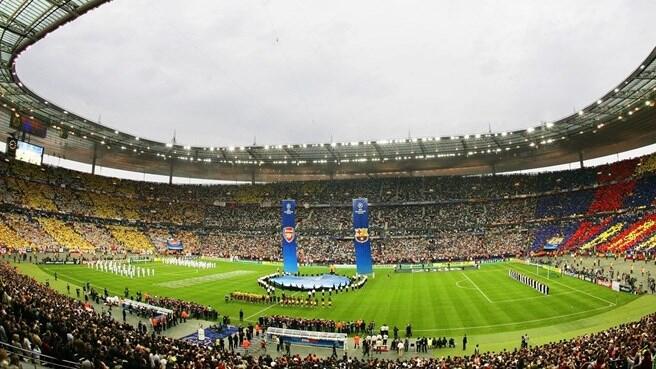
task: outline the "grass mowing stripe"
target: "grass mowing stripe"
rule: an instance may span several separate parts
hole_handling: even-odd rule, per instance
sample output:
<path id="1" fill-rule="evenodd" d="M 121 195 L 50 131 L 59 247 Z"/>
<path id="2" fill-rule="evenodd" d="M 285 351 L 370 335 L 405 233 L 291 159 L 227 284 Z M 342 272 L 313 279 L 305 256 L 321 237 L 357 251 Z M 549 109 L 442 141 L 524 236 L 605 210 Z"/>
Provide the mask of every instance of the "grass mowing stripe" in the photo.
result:
<path id="1" fill-rule="evenodd" d="M 552 283 L 558 284 L 570 289 L 586 295 L 588 296 L 605 302 L 612 306 L 616 305 L 616 303 L 610 301 L 600 297 L 592 294 L 573 287 L 569 286 L 568 285 L 543 276 L 530 270 L 525 271 L 536 276 L 539 278 L 548 280 Z"/>
<path id="2" fill-rule="evenodd" d="M 208 275 L 198 277 L 183 279 L 181 280 L 164 282 L 155 284 L 155 286 L 165 287 L 170 288 L 181 288 L 194 286 L 200 284 L 234 278 L 232 277 L 246 275 L 254 273 L 253 271 L 241 270 L 237 270 L 233 271 Z"/>
<path id="3" fill-rule="evenodd" d="M 529 320 L 525 321 L 519 321 L 508 323 L 477 326 L 464 327 L 444 329 L 440 328 L 428 329 L 419 329 L 415 331 L 422 332 L 444 331 L 463 330 L 470 330 L 484 328 L 493 328 L 516 325 L 520 325 L 530 323 L 540 322 L 549 320 L 560 319 L 565 317 L 569 317 L 588 313 L 605 309 L 607 310 L 610 308 L 607 306 L 603 306 L 598 308 L 582 311 L 577 312 L 569 314 L 558 315 L 545 318 Z"/>
<path id="4" fill-rule="evenodd" d="M 157 269 L 154 278 L 124 278 L 79 266 L 43 265 L 41 274 L 58 272 L 61 280 L 71 277 L 80 282 L 88 281 L 99 290 L 106 288 L 113 294 L 123 295 L 124 288 L 129 287 L 131 293 L 138 291 L 152 295 L 174 297 L 214 307 L 220 314 L 236 319 L 241 309 L 249 319 L 256 319 L 260 315 L 284 314 L 308 318 L 318 318 L 348 321 L 362 319 L 403 329 L 407 323 L 412 323 L 414 330 L 440 329 L 440 333 L 463 333 L 464 326 L 468 335 L 494 334 L 521 329 L 535 329 L 568 322 L 575 327 L 578 320 L 620 307 L 633 300 L 635 296 L 616 293 L 608 289 L 568 277 L 557 280 L 565 285 L 552 284 L 552 295 L 547 298 L 535 298 L 538 293 L 507 278 L 507 268 L 521 269 L 513 264 L 504 263 L 481 266 L 480 270 L 460 272 L 394 273 L 388 269 L 376 268 L 376 276 L 371 278 L 362 289 L 346 293 L 332 294 L 333 307 L 307 308 L 293 306 L 254 304 L 242 302 L 225 302 L 223 297 L 233 291 L 260 293 L 264 291 L 256 283 L 256 278 L 276 271 L 279 266 L 228 262 L 217 262 L 217 269 L 197 271 L 189 268 L 151 263 L 140 266 Z M 249 274 L 185 288 L 174 289 L 158 286 L 157 284 L 229 272 L 238 270 L 253 271 Z M 301 267 L 301 274 L 326 273 L 326 267 Z M 617 302 L 617 306 L 611 307 L 601 300 L 590 298 L 586 293 Z M 340 274 L 351 275 L 356 272 L 352 269 L 339 269 Z M 586 292 L 580 294 L 576 289 Z M 472 289 L 459 288 L 466 286 Z"/>
<path id="5" fill-rule="evenodd" d="M 478 285 L 471 280 L 464 272 L 461 272 L 464 277 L 480 292 L 487 300 L 489 303 L 493 303 L 493 301 L 482 291 Z"/>

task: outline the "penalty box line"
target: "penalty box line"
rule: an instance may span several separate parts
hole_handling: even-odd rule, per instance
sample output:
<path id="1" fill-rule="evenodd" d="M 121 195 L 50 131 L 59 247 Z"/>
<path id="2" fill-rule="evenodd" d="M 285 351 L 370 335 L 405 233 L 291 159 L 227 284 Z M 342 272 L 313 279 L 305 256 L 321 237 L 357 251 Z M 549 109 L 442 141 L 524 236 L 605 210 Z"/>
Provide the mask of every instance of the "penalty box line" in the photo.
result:
<path id="1" fill-rule="evenodd" d="M 492 303 L 495 304 L 504 303 L 525 301 L 555 297 L 578 293 L 580 292 L 571 290 L 566 292 L 558 293 L 547 295 L 543 295 L 527 297 L 522 297 L 507 299 L 497 300 L 493 300 Z M 458 288 L 469 290 L 477 290 L 473 285 L 469 287 L 462 286 L 460 282 L 467 282 L 467 279 L 463 279 L 455 283 Z"/>
<path id="2" fill-rule="evenodd" d="M 580 293 L 596 299 L 607 303 L 611 306 L 616 306 L 617 304 L 615 303 L 600 297 L 579 289 L 572 287 L 560 282 L 554 280 L 548 279 L 551 282 L 560 285 L 569 289 Z M 532 274 L 540 278 L 544 279 L 545 278 L 536 273 L 531 271 L 525 270 L 525 272 Z"/>
<path id="3" fill-rule="evenodd" d="M 477 284 L 466 275 L 466 273 L 462 272 L 461 272 L 466 279 L 485 297 L 489 303 L 493 303 L 493 302 L 480 288 Z"/>

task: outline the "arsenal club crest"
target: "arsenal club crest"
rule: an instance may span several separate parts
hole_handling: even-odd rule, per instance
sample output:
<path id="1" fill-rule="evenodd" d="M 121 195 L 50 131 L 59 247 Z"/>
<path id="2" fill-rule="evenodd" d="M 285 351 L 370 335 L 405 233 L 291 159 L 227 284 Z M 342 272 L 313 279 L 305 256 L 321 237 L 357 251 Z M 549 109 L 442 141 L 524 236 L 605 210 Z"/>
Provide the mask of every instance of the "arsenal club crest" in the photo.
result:
<path id="1" fill-rule="evenodd" d="M 368 229 L 369 228 L 356 228 L 355 231 L 355 240 L 360 243 L 364 243 L 368 241 L 369 240 Z"/>
<path id="2" fill-rule="evenodd" d="M 294 240 L 295 236 L 295 232 L 294 227 L 284 227 L 283 230 L 283 236 L 286 242 L 290 243 Z"/>

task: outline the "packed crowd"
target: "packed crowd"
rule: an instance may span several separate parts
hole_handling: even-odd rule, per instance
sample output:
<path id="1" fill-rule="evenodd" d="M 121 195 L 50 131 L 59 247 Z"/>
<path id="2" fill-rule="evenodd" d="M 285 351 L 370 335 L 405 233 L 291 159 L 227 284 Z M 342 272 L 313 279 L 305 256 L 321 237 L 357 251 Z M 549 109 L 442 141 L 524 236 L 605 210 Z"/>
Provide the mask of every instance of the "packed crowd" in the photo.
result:
<path id="1" fill-rule="evenodd" d="M 654 154 L 639 158 L 597 167 L 547 173 L 470 177 L 427 177 L 281 183 L 246 185 L 172 185 L 140 182 L 99 176 L 51 167 L 39 167 L 18 161 L 0 161 L 0 174 L 5 190 L 0 197 L 4 203 L 21 205 L 51 211 L 104 218 L 141 220 L 145 222 L 183 224 L 204 222 L 208 225 L 228 228 L 233 226 L 229 219 L 251 217 L 244 225 L 252 229 L 277 227 L 277 203 L 284 198 L 294 198 L 301 204 L 329 204 L 335 206 L 346 206 L 354 197 L 366 197 L 374 204 L 402 204 L 408 202 L 440 202 L 441 207 L 424 209 L 420 207 L 396 208 L 388 216 L 383 212 L 372 220 L 375 224 L 383 226 L 386 220 L 426 211 L 432 212 L 430 217 L 445 225 L 453 219 L 451 213 L 460 213 L 473 223 L 488 223 L 496 221 L 495 215 L 503 209 L 531 209 L 536 195 L 564 191 L 577 191 L 597 185 L 609 185 L 609 191 L 618 186 L 627 190 L 636 185 L 635 178 L 651 177 L 654 172 Z M 311 227 L 326 226 L 321 207 L 313 211 L 319 215 L 312 217 L 313 209 L 300 218 Z M 348 225 L 346 208 L 333 212 L 336 208 L 332 207 L 330 228 Z M 516 216 L 520 221 L 533 214 L 520 212 Z M 612 197 L 600 196 L 601 201 L 608 203 Z M 502 222 L 512 222 L 513 218 L 504 218 Z M 301 206 L 298 210 L 302 213 L 305 208 Z"/>
<path id="2" fill-rule="evenodd" d="M 259 324 L 264 327 L 274 327 L 290 329 L 326 332 L 354 334 L 370 334 L 373 329 L 373 323 L 367 324 L 364 320 L 348 321 L 337 321 L 326 319 L 320 319 L 302 318 L 278 315 L 265 316 L 258 319 Z"/>
<path id="3" fill-rule="evenodd" d="M 477 353 L 471 356 L 432 358 L 409 358 L 405 361 L 373 358 L 341 357 L 335 356 L 323 359 L 313 355 L 305 357 L 284 355 L 279 357 L 243 355 L 212 347 L 201 349 L 193 344 L 152 334 L 145 334 L 129 325 L 116 322 L 108 314 L 98 314 L 81 302 L 62 295 L 17 272 L 12 266 L 3 262 L 0 267 L 0 341 L 33 352 L 36 357 L 42 354 L 82 363 L 83 368 L 103 368 L 118 367 L 139 369 L 176 368 L 279 368 L 304 369 L 313 367 L 332 368 L 441 368 L 563 368 L 567 369 L 590 368 L 651 368 L 656 347 L 656 315 L 649 315 L 636 322 L 625 324 L 597 333 L 539 346 L 530 346 L 517 350 L 494 353 Z M 19 364 L 19 359 L 10 357 L 7 351 L 0 348 L 0 362 Z"/>
<path id="4" fill-rule="evenodd" d="M 0 249 L 55 251 L 60 249 L 83 252 L 140 253 L 168 252 L 167 240 L 179 240 L 187 253 L 229 258 L 267 261 L 280 259 L 279 198 L 296 198 L 299 241 L 299 261 L 306 264 L 349 263 L 353 261 L 350 199 L 357 196 L 367 196 L 372 203 L 370 214 L 370 236 L 373 241 L 373 256 L 376 263 L 420 262 L 493 258 L 540 251 L 555 238 L 567 239 L 586 224 L 598 222 L 601 216 L 626 217 L 627 213 L 653 211 L 656 200 L 656 154 L 599 167 L 532 175 L 464 177 L 408 178 L 314 182 L 200 186 L 155 184 L 107 178 L 55 168 L 37 167 L 16 161 L 0 161 L 0 182 L 5 185 L 0 193 Z M 626 236 L 636 242 L 618 242 L 606 246 L 612 234 L 601 228 L 598 240 L 592 247 L 589 242 L 598 236 L 591 232 L 577 243 L 571 243 L 564 251 L 590 248 L 620 252 L 656 248 L 656 223 L 651 222 L 649 228 L 640 227 L 644 219 L 632 219 L 640 237 L 633 233 Z"/>
<path id="5" fill-rule="evenodd" d="M 210 306 L 205 306 L 191 302 L 168 297 L 144 296 L 144 302 L 154 306 L 163 307 L 174 311 L 174 316 L 179 319 L 189 317 L 194 319 L 213 320 L 217 320 L 219 317 L 218 312 Z"/>

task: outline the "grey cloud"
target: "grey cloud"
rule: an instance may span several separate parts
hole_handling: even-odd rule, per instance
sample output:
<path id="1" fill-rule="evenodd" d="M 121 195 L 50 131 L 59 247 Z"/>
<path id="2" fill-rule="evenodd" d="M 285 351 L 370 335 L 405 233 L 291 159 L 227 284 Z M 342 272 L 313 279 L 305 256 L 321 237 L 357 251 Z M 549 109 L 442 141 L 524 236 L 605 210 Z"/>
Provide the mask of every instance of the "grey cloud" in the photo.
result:
<path id="1" fill-rule="evenodd" d="M 656 12 L 656 2 L 643 0 L 517 1 L 492 2 L 432 1 L 381 1 L 258 0 L 230 1 L 116 0 L 73 22 L 30 49 L 17 63 L 21 79 L 37 93 L 94 120 L 100 115 L 104 124 L 141 136 L 167 141 L 175 128 L 180 142 L 197 145 L 248 145 L 256 135 L 259 143 L 325 142 L 331 138 L 345 141 L 402 137 L 464 134 L 486 131 L 489 123 L 497 131 L 515 129 L 558 119 L 597 99 L 632 71 L 654 46 L 653 16 Z"/>

